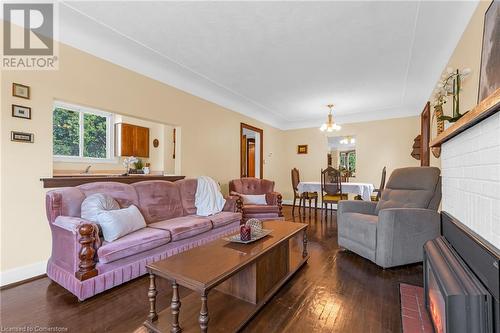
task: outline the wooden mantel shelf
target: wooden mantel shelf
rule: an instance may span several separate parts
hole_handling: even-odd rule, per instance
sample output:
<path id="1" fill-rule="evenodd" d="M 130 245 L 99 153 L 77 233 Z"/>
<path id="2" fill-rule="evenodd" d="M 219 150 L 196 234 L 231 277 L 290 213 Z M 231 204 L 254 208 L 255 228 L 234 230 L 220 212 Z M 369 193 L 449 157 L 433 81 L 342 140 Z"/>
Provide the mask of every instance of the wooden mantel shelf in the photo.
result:
<path id="1" fill-rule="evenodd" d="M 445 142 L 481 121 L 487 117 L 499 111 L 500 111 L 500 87 L 495 92 L 485 99 L 451 126 L 444 131 L 430 142 L 430 147 L 440 147 Z"/>

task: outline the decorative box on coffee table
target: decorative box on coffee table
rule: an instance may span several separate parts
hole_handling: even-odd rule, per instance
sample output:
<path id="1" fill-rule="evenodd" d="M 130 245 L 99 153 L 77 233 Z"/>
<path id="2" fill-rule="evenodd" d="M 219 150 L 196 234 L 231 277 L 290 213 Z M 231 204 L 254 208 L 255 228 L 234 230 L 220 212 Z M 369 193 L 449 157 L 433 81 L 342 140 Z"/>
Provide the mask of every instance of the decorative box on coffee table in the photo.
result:
<path id="1" fill-rule="evenodd" d="M 273 230 L 271 234 L 259 240 L 249 244 L 232 243 L 221 239 L 151 264 L 146 266 L 150 275 L 150 288 L 148 294 L 151 306 L 148 319 L 144 324 L 149 331 L 157 332 L 206 332 L 210 326 L 210 332 L 234 332 L 244 326 L 252 317 L 308 259 L 307 247 L 306 224 L 283 221 L 265 221 L 262 227 Z M 160 313 L 156 313 L 156 295 L 155 278 L 166 278 L 172 283 L 173 293 L 171 306 Z M 179 285 L 195 291 L 183 299 L 179 294 Z"/>

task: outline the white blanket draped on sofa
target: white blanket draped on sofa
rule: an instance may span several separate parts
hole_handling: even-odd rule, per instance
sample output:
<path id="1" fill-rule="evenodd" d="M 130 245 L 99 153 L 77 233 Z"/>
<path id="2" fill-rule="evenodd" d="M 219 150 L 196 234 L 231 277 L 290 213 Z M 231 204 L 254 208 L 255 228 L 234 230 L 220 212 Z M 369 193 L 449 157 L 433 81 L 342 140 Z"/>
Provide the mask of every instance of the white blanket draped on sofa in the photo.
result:
<path id="1" fill-rule="evenodd" d="M 207 176 L 202 176 L 197 178 L 198 183 L 196 192 L 195 197 L 195 205 L 197 209 L 196 215 L 203 216 L 207 216 L 212 215 L 218 213 L 222 211 L 226 201 L 223 196 L 220 190 L 219 184 L 211 178 Z"/>

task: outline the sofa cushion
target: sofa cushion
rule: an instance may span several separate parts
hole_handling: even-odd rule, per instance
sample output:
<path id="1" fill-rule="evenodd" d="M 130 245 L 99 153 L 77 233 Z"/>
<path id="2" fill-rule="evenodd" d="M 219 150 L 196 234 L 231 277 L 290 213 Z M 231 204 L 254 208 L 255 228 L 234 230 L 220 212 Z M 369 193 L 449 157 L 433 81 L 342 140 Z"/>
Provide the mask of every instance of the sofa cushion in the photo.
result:
<path id="1" fill-rule="evenodd" d="M 378 203 L 376 207 L 377 214 L 381 209 L 396 208 L 427 208 L 433 196 L 434 191 L 418 190 L 411 190 L 389 189 L 384 189 L 382 196 Z"/>
<path id="2" fill-rule="evenodd" d="M 191 237 L 202 233 L 208 231 L 212 229 L 212 223 L 209 218 L 191 215 L 187 216 L 170 219 L 155 223 L 149 224 L 149 227 L 154 228 L 170 231 L 172 241 L 176 241 Z"/>
<path id="3" fill-rule="evenodd" d="M 236 194 L 240 196 L 242 200 L 244 205 L 267 205 L 266 196 L 266 194 L 253 195 L 251 194 Z"/>
<path id="4" fill-rule="evenodd" d="M 180 192 L 178 186 L 172 182 L 157 180 L 159 181 L 143 181 L 132 184 L 135 188 L 138 194 L 139 202 L 139 208 L 148 224 L 183 216 L 184 212 L 181 200 Z"/>
<path id="5" fill-rule="evenodd" d="M 197 179 L 185 179 L 174 182 L 179 188 L 183 207 L 184 211 L 184 215 L 192 215 L 196 214 L 197 210 L 195 203 L 195 196 L 197 188 L 198 183 Z"/>
<path id="6" fill-rule="evenodd" d="M 97 217 L 96 221 L 102 231 L 105 241 L 111 242 L 135 231 L 146 227 L 145 221 L 139 210 L 136 206 L 132 205 L 126 208 L 115 210 L 102 211 Z"/>
<path id="7" fill-rule="evenodd" d="M 116 210 L 120 209 L 119 204 L 110 196 L 106 194 L 102 193 L 95 193 L 85 198 L 81 206 L 81 218 L 93 222 L 97 222 L 97 216 L 101 213 L 110 210 Z"/>
<path id="8" fill-rule="evenodd" d="M 231 180 L 229 184 L 229 189 L 230 193 L 235 192 L 243 194 L 265 194 L 274 191 L 274 181 L 264 179 L 260 179 L 252 177 L 244 178 L 239 179 Z"/>
<path id="9" fill-rule="evenodd" d="M 77 186 L 77 188 L 83 192 L 87 197 L 93 194 L 98 193 L 103 193 L 110 196 L 117 201 L 121 208 L 125 208 L 131 206 L 129 205 L 134 205 L 138 206 L 138 200 L 137 193 L 132 185 L 115 182 L 95 182 L 93 183 L 89 183 Z"/>
<path id="10" fill-rule="evenodd" d="M 242 214 L 241 213 L 229 212 L 221 212 L 214 215 L 208 216 L 213 225 L 213 228 L 216 228 L 224 226 L 234 222 L 240 222 L 242 218 Z"/>
<path id="11" fill-rule="evenodd" d="M 364 246 L 374 250 L 376 249 L 376 237 L 378 217 L 379 216 L 357 213 L 342 213 L 342 219 L 339 219 L 339 226 L 338 231 L 340 236 L 344 237 L 351 240 L 364 245 Z"/>
<path id="12" fill-rule="evenodd" d="M 279 209 L 277 205 L 246 205 L 243 207 L 243 211 L 245 215 L 249 214 L 270 213 L 274 213 L 278 214 L 279 213 Z"/>
<path id="13" fill-rule="evenodd" d="M 129 256 L 149 250 L 168 243 L 171 239 L 170 234 L 168 231 L 146 227 L 131 233 L 112 242 L 104 242 L 102 246 L 98 249 L 97 253 L 100 263 L 109 263 Z"/>

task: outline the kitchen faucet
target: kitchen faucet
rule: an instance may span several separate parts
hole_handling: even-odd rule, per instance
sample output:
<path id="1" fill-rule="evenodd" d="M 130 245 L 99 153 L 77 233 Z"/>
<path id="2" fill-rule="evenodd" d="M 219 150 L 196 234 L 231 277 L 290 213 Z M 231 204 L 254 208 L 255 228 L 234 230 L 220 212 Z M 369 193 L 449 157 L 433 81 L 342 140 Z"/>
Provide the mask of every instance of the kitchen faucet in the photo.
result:
<path id="1" fill-rule="evenodd" d="M 88 165 L 84 171 L 83 172 L 84 174 L 88 174 L 89 172 L 90 167 L 91 169 L 91 165 Z"/>

